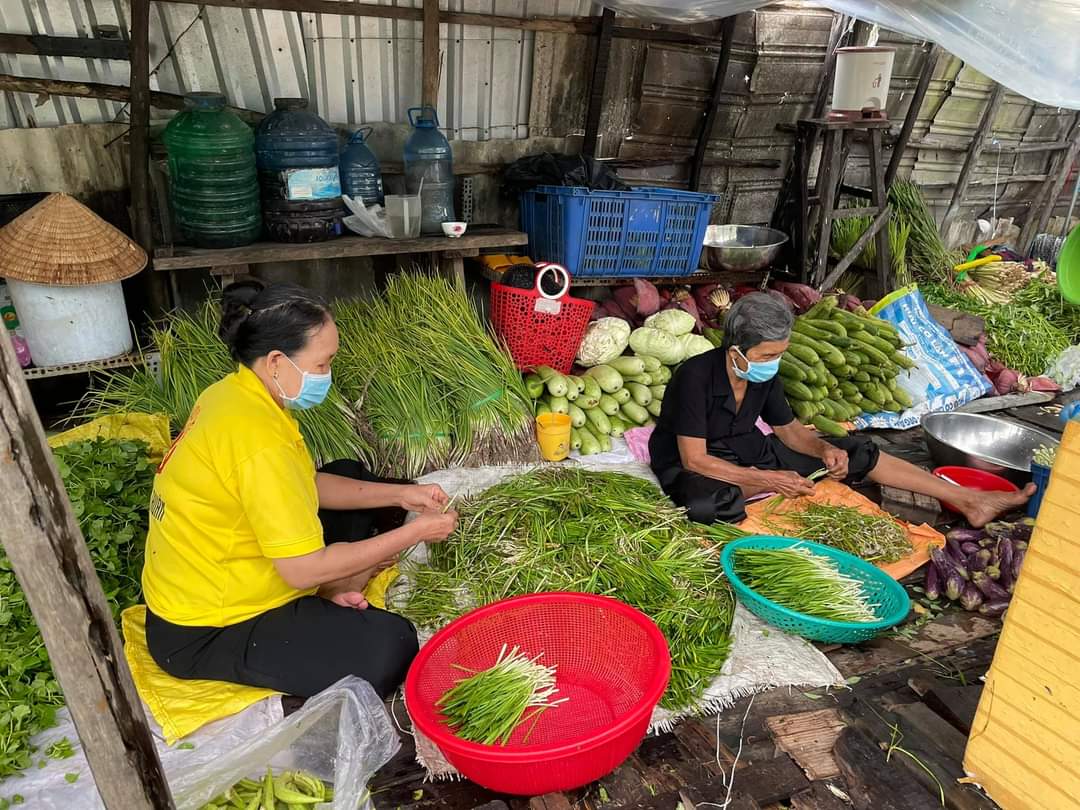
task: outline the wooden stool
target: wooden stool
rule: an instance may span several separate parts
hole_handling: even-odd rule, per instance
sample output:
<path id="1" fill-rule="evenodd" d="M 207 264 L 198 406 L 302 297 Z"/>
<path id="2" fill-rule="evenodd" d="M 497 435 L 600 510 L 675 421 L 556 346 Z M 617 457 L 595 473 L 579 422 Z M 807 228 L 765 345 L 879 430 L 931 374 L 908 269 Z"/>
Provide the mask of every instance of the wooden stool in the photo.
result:
<path id="1" fill-rule="evenodd" d="M 870 284 L 876 297 L 891 290 L 892 273 L 887 226 L 891 213 L 887 201 L 882 153 L 883 131 L 890 126 L 890 121 L 878 119 L 838 120 L 822 118 L 799 120 L 795 149 L 795 181 L 798 195 L 794 224 L 793 245 L 802 280 L 819 289 L 829 289 L 856 259 L 871 239 L 876 239 L 876 279 Z M 873 216 L 871 224 L 847 254 L 826 274 L 833 223 L 836 219 Z M 842 184 L 852 138 L 858 132 L 865 133 L 869 138 L 870 192 Z M 812 193 L 809 187 L 809 170 L 818 133 L 823 133 L 823 143 L 815 187 Z M 872 207 L 836 208 L 842 192 L 869 198 Z M 811 264 L 810 249 L 812 222 L 816 213 L 817 253 Z"/>

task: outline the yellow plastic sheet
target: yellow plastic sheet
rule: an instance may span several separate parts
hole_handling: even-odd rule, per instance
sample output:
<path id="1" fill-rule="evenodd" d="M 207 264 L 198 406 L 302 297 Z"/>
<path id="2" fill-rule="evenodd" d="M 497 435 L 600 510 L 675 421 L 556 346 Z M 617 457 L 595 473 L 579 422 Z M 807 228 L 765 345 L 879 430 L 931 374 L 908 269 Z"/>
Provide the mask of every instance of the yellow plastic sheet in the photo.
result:
<path id="1" fill-rule="evenodd" d="M 854 507 L 864 514 L 893 517 L 871 501 L 845 485 L 835 481 L 820 481 L 815 487 L 813 495 L 792 499 L 786 499 L 774 508 L 769 518 L 773 522 L 781 522 L 783 513 L 789 511 L 798 511 L 808 503 L 820 503 L 832 505 Z M 916 570 L 929 560 L 929 551 L 932 546 L 943 546 L 945 539 L 942 534 L 926 524 L 914 525 L 892 518 L 906 531 L 914 549 L 912 554 L 896 562 L 877 566 L 898 581 Z M 765 517 L 771 498 L 747 505 L 747 518 L 740 524 L 740 528 L 756 534 L 774 534 L 778 533 L 766 525 Z"/>
<path id="2" fill-rule="evenodd" d="M 98 438 L 113 439 L 130 439 L 141 440 L 149 444 L 149 457 L 154 463 L 159 462 L 171 443 L 168 417 L 162 414 L 127 413 L 103 416 L 48 438 L 49 447 L 58 447 L 70 443 Z"/>
<path id="3" fill-rule="evenodd" d="M 161 669 L 152 658 L 147 647 L 145 633 L 146 606 L 138 605 L 124 611 L 122 618 L 125 654 L 138 692 L 162 730 L 167 744 L 171 745 L 209 723 L 239 712 L 257 702 L 277 693 L 272 690 L 209 680 L 184 680 L 172 677 Z M 379 574 L 368 583 L 365 592 L 369 604 L 381 608 L 385 607 L 385 592 L 399 575 L 396 565 Z"/>

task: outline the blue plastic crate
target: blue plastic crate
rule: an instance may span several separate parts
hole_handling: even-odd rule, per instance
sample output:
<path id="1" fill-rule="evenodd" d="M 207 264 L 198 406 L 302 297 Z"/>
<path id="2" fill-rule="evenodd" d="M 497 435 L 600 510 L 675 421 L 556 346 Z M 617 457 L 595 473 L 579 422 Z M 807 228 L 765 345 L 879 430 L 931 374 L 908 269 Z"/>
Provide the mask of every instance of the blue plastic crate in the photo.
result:
<path id="1" fill-rule="evenodd" d="M 593 191 L 578 187 L 539 186 L 522 194 L 521 207 L 522 228 L 529 234 L 531 257 L 564 265 L 575 277 L 642 276 L 682 276 L 696 272 L 712 206 L 721 199 L 719 195 L 660 188 L 638 188 L 628 191 Z"/>

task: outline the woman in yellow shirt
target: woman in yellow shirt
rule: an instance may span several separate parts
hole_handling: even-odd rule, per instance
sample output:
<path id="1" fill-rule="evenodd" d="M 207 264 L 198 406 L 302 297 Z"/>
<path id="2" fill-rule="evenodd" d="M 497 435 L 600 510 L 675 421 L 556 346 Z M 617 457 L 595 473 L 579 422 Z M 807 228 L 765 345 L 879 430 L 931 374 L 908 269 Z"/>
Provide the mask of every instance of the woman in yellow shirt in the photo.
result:
<path id="1" fill-rule="evenodd" d="M 308 698 L 348 675 L 360 676 L 385 697 L 399 686 L 418 648 L 415 630 L 405 618 L 367 605 L 361 590 L 373 572 L 418 542 L 440 542 L 452 532 L 458 519 L 441 487 L 379 483 L 356 462 L 336 462 L 317 472 L 290 410 L 314 407 L 323 402 L 331 382 L 331 362 L 338 348 L 338 332 L 326 303 L 300 286 L 240 282 L 224 290 L 220 335 L 239 364 L 236 372 L 206 389 L 159 467 L 154 483 L 143 582 L 148 609 L 146 634 L 149 650 L 159 665 L 175 677 L 220 680 L 269 688 Z M 393 505 L 421 514 L 406 526 L 371 537 L 371 509 Z"/>

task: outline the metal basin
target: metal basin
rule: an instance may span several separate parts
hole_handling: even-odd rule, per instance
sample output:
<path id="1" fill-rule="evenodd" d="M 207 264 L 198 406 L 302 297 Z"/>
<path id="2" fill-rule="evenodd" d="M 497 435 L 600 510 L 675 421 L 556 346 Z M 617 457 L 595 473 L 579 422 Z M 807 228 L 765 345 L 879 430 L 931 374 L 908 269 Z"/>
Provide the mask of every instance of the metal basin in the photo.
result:
<path id="1" fill-rule="evenodd" d="M 762 269 L 770 265 L 788 240 L 788 236 L 782 232 L 771 228 L 740 225 L 712 225 L 707 228 L 699 266 L 712 272 L 727 271 L 752 271 Z"/>
<path id="2" fill-rule="evenodd" d="M 929 414 L 922 419 L 925 441 L 936 466 L 960 465 L 994 473 L 1022 486 L 1031 480 L 1030 464 L 1033 453 L 1040 445 L 1057 446 L 1060 440 L 1048 433 L 1007 420 L 987 415 L 954 412 Z"/>

